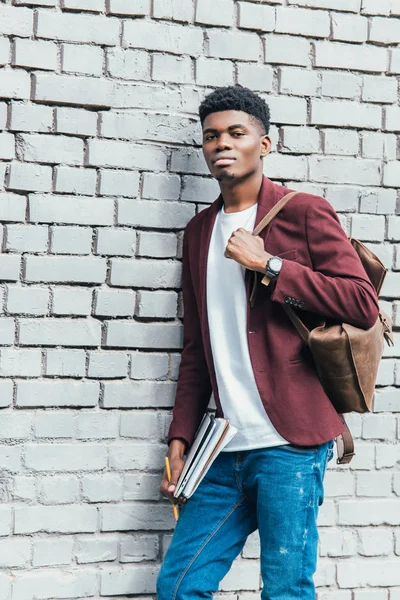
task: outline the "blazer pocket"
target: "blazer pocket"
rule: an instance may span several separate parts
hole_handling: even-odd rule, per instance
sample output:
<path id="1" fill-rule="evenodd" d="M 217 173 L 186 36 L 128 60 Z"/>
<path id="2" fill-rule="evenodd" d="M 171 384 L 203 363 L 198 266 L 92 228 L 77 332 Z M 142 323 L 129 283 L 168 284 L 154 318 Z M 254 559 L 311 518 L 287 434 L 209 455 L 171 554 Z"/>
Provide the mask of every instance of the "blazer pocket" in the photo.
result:
<path id="1" fill-rule="evenodd" d="M 298 249 L 296 248 L 288 250 L 282 252 L 275 255 L 278 256 L 278 257 L 289 260 L 296 260 L 298 256 Z"/>

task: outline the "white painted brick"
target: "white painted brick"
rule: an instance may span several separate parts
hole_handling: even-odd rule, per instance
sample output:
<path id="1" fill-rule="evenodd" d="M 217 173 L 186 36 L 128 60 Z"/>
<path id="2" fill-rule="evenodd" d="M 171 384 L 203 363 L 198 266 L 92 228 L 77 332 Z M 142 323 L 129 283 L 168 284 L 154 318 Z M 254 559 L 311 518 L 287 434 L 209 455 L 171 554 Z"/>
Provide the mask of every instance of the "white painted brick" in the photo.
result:
<path id="1" fill-rule="evenodd" d="M 166 503 L 159 503 L 158 505 L 141 503 L 131 504 L 126 503 L 117 505 L 107 505 L 101 508 L 102 522 L 101 531 L 122 531 L 140 529 L 147 530 L 152 529 L 169 530 L 173 525 L 173 517 L 171 509 Z"/>
<path id="2" fill-rule="evenodd" d="M 6 127 L 7 119 L 7 111 L 8 107 L 6 103 L 4 102 L 0 102 L 0 126 L 2 129 Z"/>
<path id="3" fill-rule="evenodd" d="M 14 501 L 32 502 L 36 502 L 36 482 L 34 477 L 14 476 L 14 485 L 12 491 L 12 497 Z"/>
<path id="4" fill-rule="evenodd" d="M 229 26 L 233 25 L 234 17 L 234 5 L 233 0 L 197 0 L 195 12 L 195 21 L 202 24 L 213 25 Z"/>
<path id="5" fill-rule="evenodd" d="M 56 445 L 52 444 L 41 444 L 27 444 L 25 448 L 25 463 L 28 468 L 37 471 L 70 471 L 101 470 L 107 466 L 107 448 L 98 444 L 60 444 Z"/>
<path id="6" fill-rule="evenodd" d="M 389 411 L 396 412 L 400 412 L 398 404 L 396 404 L 396 388 L 387 387 L 382 389 L 377 390 L 375 394 L 375 401 L 374 408 L 375 412 L 385 412 Z"/>
<path id="7" fill-rule="evenodd" d="M 113 77 L 129 80 L 145 80 L 149 79 L 149 55 L 143 50 L 114 48 L 107 50 L 106 54 L 107 68 L 107 72 Z M 156 56 L 164 56 L 162 55 L 154 55 L 154 61 Z M 179 58 L 175 60 L 180 60 Z"/>
<path id="8" fill-rule="evenodd" d="M 396 106 L 390 106 L 385 108 L 385 130 L 392 131 L 400 131 L 399 119 L 400 111 L 400 107 Z"/>
<path id="9" fill-rule="evenodd" d="M 301 35 L 316 38 L 327 38 L 330 34 L 330 23 L 329 14 L 324 11 L 312 11 L 295 8 L 281 7 L 283 8 L 277 8 L 275 32 L 279 33 Z"/>
<path id="10" fill-rule="evenodd" d="M 357 496 L 366 497 L 387 497 L 391 495 L 392 487 L 392 473 L 385 471 L 379 471 L 381 472 L 367 473 L 358 473 L 357 478 L 357 489 L 356 487 Z"/>
<path id="11" fill-rule="evenodd" d="M 245 2 L 238 2 L 239 12 L 239 17 L 238 26 L 241 28 L 258 30 L 259 31 L 272 31 L 275 29 L 276 19 L 275 9 L 273 7 L 256 5 Z"/>
<path id="12" fill-rule="evenodd" d="M 292 94 L 302 96 L 313 96 L 317 94 L 317 89 L 319 85 L 318 80 L 318 74 L 312 71 L 303 69 L 283 68 L 279 68 L 279 89 L 282 94 Z"/>
<path id="13" fill-rule="evenodd" d="M 392 0 L 381 0 L 378 4 L 373 0 L 362 0 L 362 5 L 361 10 L 362 14 L 371 15 L 389 15 L 390 13 Z"/>
<path id="14" fill-rule="evenodd" d="M 10 314 L 19 314 L 44 315 L 48 313 L 49 290 L 46 288 L 31 286 L 10 286 L 7 286 L 6 311 Z"/>
<path id="15" fill-rule="evenodd" d="M 80 495 L 79 486 L 79 481 L 75 475 L 54 475 L 42 477 L 39 480 L 40 497 L 43 503 L 48 504 L 65 504 L 79 501 L 78 500 Z"/>
<path id="16" fill-rule="evenodd" d="M 14 341 L 15 333 L 15 323 L 14 319 L 10 318 L 0 317 L 0 345 L 13 345 Z"/>
<path id="17" fill-rule="evenodd" d="M 41 375 L 41 354 L 40 350 L 12 349 L 2 349 L 0 352 L 0 376 L 27 377 L 36 377 Z"/>
<path id="18" fill-rule="evenodd" d="M 379 129 L 381 126 L 382 112 L 380 107 L 370 104 L 360 104 L 343 100 L 333 101 L 329 101 L 318 99 L 313 99 L 311 106 L 311 124 L 328 125 L 344 127 L 361 127 L 369 129 Z"/>
<path id="19" fill-rule="evenodd" d="M 63 44 L 61 47 L 61 57 L 62 71 L 66 72 L 101 76 L 103 71 L 103 52 L 102 48 L 95 46 L 89 46 L 73 44 Z"/>
<path id="20" fill-rule="evenodd" d="M 131 413 L 124 412 L 121 416 L 121 425 L 120 432 L 121 436 L 142 439 L 149 439 L 156 440 L 160 439 L 162 431 L 162 423 L 160 417 L 161 415 L 155 412 L 135 411 Z"/>
<path id="21" fill-rule="evenodd" d="M 352 12 L 358 12 L 360 7 L 360 0 L 288 0 L 288 3 L 301 6 L 305 6 L 313 8 L 318 8 L 338 10 Z"/>
<path id="22" fill-rule="evenodd" d="M 65 108 L 57 107 L 55 110 L 55 130 L 59 133 L 65 133 L 77 135 L 96 135 L 97 123 L 97 114 L 84 109 L 70 108 Z"/>
<path id="23" fill-rule="evenodd" d="M 371 24 L 369 32 L 369 41 L 376 42 L 382 44 L 386 44 L 399 43 L 400 39 L 400 23 L 398 19 L 389 19 L 382 17 L 373 17 L 371 20 Z"/>
<path id="24" fill-rule="evenodd" d="M 42 6 L 55 7 L 57 4 L 56 0 L 14 0 L 14 4 L 17 5 L 23 5 Z"/>
<path id="25" fill-rule="evenodd" d="M 14 162 L 10 165 L 7 183 L 7 189 L 19 191 L 28 191 L 47 192 L 51 191 L 52 185 L 52 170 L 50 166 Z"/>
<path id="26" fill-rule="evenodd" d="M 156 589 L 156 579 L 158 570 L 155 566 L 149 565 L 138 565 L 136 566 L 128 566 L 117 569 L 113 568 L 108 569 L 104 569 L 101 575 L 101 594 L 106 595 L 110 593 L 126 594 L 131 592 L 144 594 L 155 593 Z"/>
<path id="27" fill-rule="evenodd" d="M 33 12 L 27 8 L 14 7 L 5 5 L 3 4 L 0 8 L 0 30 L 3 35 L 11 35 L 21 37 L 30 37 L 33 32 Z"/>
<path id="28" fill-rule="evenodd" d="M 325 67 L 337 69 L 348 69 L 371 72 L 381 72 L 386 70 L 387 52 L 384 48 L 379 48 L 375 46 L 358 46 L 351 44 L 335 43 L 323 41 L 315 43 L 315 66 L 320 67 Z"/>
<path id="29" fill-rule="evenodd" d="M 14 158 L 15 154 L 15 148 L 14 135 L 7 133 L 0 133 L 0 159 L 10 160 Z"/>
<path id="30" fill-rule="evenodd" d="M 149 199 L 175 200 L 179 198 L 180 188 L 180 178 L 178 175 L 174 175 L 145 173 L 143 179 L 142 198 Z"/>
<path id="31" fill-rule="evenodd" d="M 87 439 L 91 438 L 95 439 L 116 438 L 118 435 L 118 414 L 107 412 L 98 413 L 88 412 L 80 412 L 77 421 L 77 439 Z M 92 355 L 90 358 L 89 370 L 100 366 L 95 364 L 93 368 Z M 120 373 L 123 369 L 119 369 Z M 92 376 L 90 372 L 88 376 Z M 114 366 L 116 363 L 114 360 Z"/>
<path id="32" fill-rule="evenodd" d="M 266 35 L 264 39 L 264 62 L 270 64 L 285 64 L 307 66 L 310 64 L 310 42 L 301 38 L 294 38 L 290 36 L 279 36 L 274 34 L 272 35 Z"/>
<path id="33" fill-rule="evenodd" d="M 388 219 L 388 240 L 395 241 L 400 241 L 400 217 L 396 216 L 390 216 Z"/>
<path id="34" fill-rule="evenodd" d="M 11 531 L 11 527 L 12 517 L 11 508 L 6 506 L 1 506 L 0 509 L 0 535 L 8 535 Z"/>
<path id="35" fill-rule="evenodd" d="M 0 463 L 0 467 L 2 470 L 9 471 L 15 473 L 19 472 L 21 469 L 21 446 L 5 446 L 3 445 L 1 449 Z"/>
<path id="36" fill-rule="evenodd" d="M 327 186 L 325 198 L 330 202 L 336 211 L 345 212 L 356 212 L 359 202 L 359 188 L 348 186 Z"/>
<path id="37" fill-rule="evenodd" d="M 368 32 L 368 19 L 364 17 L 352 15 L 336 13 L 333 13 L 331 18 L 332 22 L 333 40 L 337 40 L 353 42 L 363 42 L 367 40 Z"/>
<path id="38" fill-rule="evenodd" d="M 20 195 L 9 193 L 0 193 L 0 217 L 1 221 L 25 221 L 26 202 L 26 198 Z"/>
<path id="39" fill-rule="evenodd" d="M 357 131 L 332 129 L 328 129 L 323 131 L 323 145 L 326 154 L 332 154 L 356 156 L 359 150 L 359 139 Z"/>
<path id="40" fill-rule="evenodd" d="M 5 249 L 14 252 L 44 252 L 47 250 L 48 240 L 48 228 L 44 226 L 16 225 L 7 225 L 5 228 Z"/>
<path id="41" fill-rule="evenodd" d="M 232 61 L 228 60 L 222 60 L 206 58 L 201 57 L 196 60 L 196 82 L 200 85 L 214 86 L 233 85 L 234 75 L 234 65 Z"/>
<path id="42" fill-rule="evenodd" d="M 274 75 L 273 69 L 266 65 L 262 65 L 251 63 L 245 63 L 239 62 L 237 65 L 237 80 L 240 85 L 247 87 L 255 91 L 259 90 L 260 91 L 267 92 L 272 90 L 273 77 Z M 248 6 L 254 6 L 249 4 Z"/>
<path id="43" fill-rule="evenodd" d="M 122 496 L 122 480 L 119 475 L 112 473 L 103 473 L 101 474 L 95 474 L 85 475 L 82 479 L 82 483 L 83 497 L 90 502 L 113 502 L 120 500 Z"/>
<path id="44" fill-rule="evenodd" d="M 58 57 L 57 46 L 55 43 L 48 41 L 37 41 L 15 38 L 14 43 L 13 50 L 12 65 L 22 67 L 53 71 L 57 69 L 58 63 Z"/>
<path id="45" fill-rule="evenodd" d="M 98 12 L 104 12 L 104 0 L 62 0 L 62 7 L 73 10 L 80 10 Z"/>
<path id="46" fill-rule="evenodd" d="M 372 241 L 383 241 L 385 230 L 385 220 L 383 216 L 375 216 L 360 214 L 352 216 L 352 236 L 361 240 Z"/>
<path id="47" fill-rule="evenodd" d="M 378 132 L 365 132 L 361 134 L 362 146 L 362 155 L 368 158 L 385 158 L 391 160 L 396 159 L 396 147 L 394 134 L 386 134 Z"/>
<path id="48" fill-rule="evenodd" d="M 396 445 L 382 444 L 377 446 L 376 451 L 376 465 L 377 469 L 385 468 L 390 467 L 394 467 L 396 463 L 399 459 L 400 455 L 398 448 Z"/>
<path id="49" fill-rule="evenodd" d="M 182 54 L 197 55 L 202 53 L 203 41 L 202 31 L 196 27 L 196 29 L 185 26 L 161 22 L 155 22 L 136 20 L 126 21 L 124 26 L 123 41 L 123 46 L 166 52 L 174 54 Z"/>
<path id="50" fill-rule="evenodd" d="M 51 252 L 57 254 L 91 254 L 92 236 L 92 231 L 90 228 L 78 227 L 69 227 L 55 226 L 51 228 Z"/>
<path id="51" fill-rule="evenodd" d="M 120 228 L 116 229 L 111 229 L 103 228 L 98 230 L 96 245 L 96 254 L 112 256 L 132 256 L 135 254 L 136 242 L 136 233 L 133 229 L 125 230 Z"/>
<path id="52" fill-rule="evenodd" d="M 140 474 L 129 475 L 127 474 L 124 480 L 124 500 L 159 500 L 160 496 L 160 479 L 158 475 Z"/>
<path id="53" fill-rule="evenodd" d="M 65 407 L 72 406 L 93 406 L 97 405 L 99 393 L 99 383 L 92 381 L 82 381 L 50 380 L 36 381 L 22 380 L 17 383 L 17 389 L 16 406 L 44 407 L 49 406 L 61 406 Z"/>
<path id="54" fill-rule="evenodd" d="M 36 413 L 35 432 L 36 438 L 69 438 L 74 437 L 75 431 L 75 417 L 73 413 L 60 411 L 54 412 L 45 411 Z"/>
<path id="55" fill-rule="evenodd" d="M 322 80 L 321 89 L 322 95 L 340 98 L 346 98 L 353 99 L 359 96 L 362 83 L 362 78 L 354 74 L 330 71 L 324 71 L 322 74 Z"/>
<path id="56" fill-rule="evenodd" d="M 71 167 L 55 167 L 55 183 L 54 188 L 55 192 L 63 192 L 77 194 L 94 195 L 96 190 L 96 171 L 93 169 L 82 169 Z"/>
<path id="57" fill-rule="evenodd" d="M 153 560 L 157 559 L 159 551 L 159 544 L 158 537 L 154 535 L 139 535 L 137 536 L 127 536 L 122 539 L 120 545 L 120 560 L 122 563 L 133 562 L 140 562 L 144 560 Z"/>
<path id="58" fill-rule="evenodd" d="M 44 345 L 55 346 L 59 345 L 72 346 L 98 346 L 100 342 L 101 327 L 99 322 L 89 319 L 20 319 L 19 338 L 20 345 Z"/>
<path id="59" fill-rule="evenodd" d="M 0 38 L 0 65 L 5 65 L 9 63 L 10 51 L 10 43 L 9 39 L 4 37 L 5 38 Z"/>
<path id="60" fill-rule="evenodd" d="M 23 567 L 29 567 L 31 551 L 31 543 L 29 539 L 19 539 L 9 540 L 0 540 L 0 568 L 7 568 L 14 567 L 18 568 Z"/>
<path id="61" fill-rule="evenodd" d="M 71 104 L 81 106 L 107 107 L 111 105 L 113 96 L 113 84 L 110 80 L 90 77 L 36 73 L 33 77 L 34 83 L 34 100 L 52 103 L 67 104 Z"/>
<path id="62" fill-rule="evenodd" d="M 359 530 L 360 544 L 359 553 L 363 556 L 371 556 L 386 555 L 391 554 L 393 542 L 393 534 L 389 529 L 379 528 L 363 528 Z"/>
<path id="63" fill-rule="evenodd" d="M 159 170 L 164 170 L 166 166 L 166 157 L 162 149 L 142 146 L 136 146 L 130 143 L 122 141 L 104 140 L 90 140 L 88 146 L 88 166 L 114 167 Z"/>
<path id="64" fill-rule="evenodd" d="M 257 61 L 261 51 L 261 47 L 258 38 L 248 33 L 242 32 L 238 33 L 231 31 L 209 30 L 208 33 L 209 50 L 210 56 L 243 60 Z"/>
<path id="65" fill-rule="evenodd" d="M 202 202 L 211 203 L 219 196 L 219 186 L 216 180 L 208 178 L 189 176 L 191 175 L 182 177 L 182 188 L 181 199 L 186 202 Z"/>
<path id="66" fill-rule="evenodd" d="M 110 282 L 112 286 L 130 287 L 133 285 L 141 287 L 175 288 L 179 287 L 181 279 L 181 263 L 177 261 L 163 261 L 147 259 L 117 259 L 111 259 L 111 269 Z"/>
<path id="67" fill-rule="evenodd" d="M 131 378 L 139 380 L 140 379 L 165 379 L 168 373 L 168 355 L 164 354 L 139 352 L 134 352 L 131 356 L 131 370 L 130 374 Z"/>
<path id="68" fill-rule="evenodd" d="M 354 600 L 387 600 L 388 590 L 383 589 L 372 588 L 374 589 L 354 590 Z"/>
<path id="69" fill-rule="evenodd" d="M 116 560 L 118 552 L 118 538 L 113 536 L 103 536 L 99 538 L 92 536 L 88 537 L 80 536 L 77 541 L 74 552 L 78 564 L 103 562 Z"/>
<path id="70" fill-rule="evenodd" d="M 379 185 L 380 181 L 380 162 L 372 160 L 344 157 L 310 157 L 311 180 L 330 183 L 345 183 L 365 185 Z M 369 221 L 362 218 L 361 221 L 366 223 Z"/>
<path id="71" fill-rule="evenodd" d="M 58 287 L 53 290 L 52 314 L 57 315 L 76 315 L 83 316 L 90 315 L 92 304 L 92 290 L 87 288 L 76 288 Z"/>
<path id="72" fill-rule="evenodd" d="M 153 0 L 153 18 L 160 19 L 168 19 L 185 22 L 192 20 L 194 16 L 193 11 L 193 4 L 191 0 Z"/>
<path id="73" fill-rule="evenodd" d="M 374 586 L 378 586 L 387 585 L 385 586 L 399 585 L 400 581 L 400 577 L 396 568 L 396 561 L 385 558 L 382 560 L 370 560 L 361 562 L 355 562 L 351 565 L 341 563 L 338 567 L 338 582 L 341 587 L 358 587 L 367 585 Z"/>
<path id="74" fill-rule="evenodd" d="M 154 54 L 152 64 L 152 79 L 159 81 L 169 81 L 177 83 L 190 83 L 193 81 L 192 66 L 192 60 L 188 57 L 179 57 L 162 54 Z"/>
<path id="75" fill-rule="evenodd" d="M 54 163 L 65 163 L 75 165 L 83 164 L 83 141 L 79 139 L 65 136 L 58 136 L 42 134 L 41 135 L 33 134 L 21 134 L 20 138 L 22 145 L 22 155 L 25 161 L 31 162 Z"/>
<path id="76" fill-rule="evenodd" d="M 21 260 L 19 255 L 10 255 L 4 254 L 0 256 L 0 279 L 7 281 L 18 281 L 19 279 L 20 264 Z"/>
<path id="77" fill-rule="evenodd" d="M 297 124 L 301 125 L 306 123 L 307 117 L 307 109 L 306 100 L 302 98 L 295 98 L 288 96 L 268 96 L 268 103 L 271 113 L 271 119 L 272 123 Z"/>
<path id="78" fill-rule="evenodd" d="M 21 412 L 14 412 L 8 413 L 2 410 L 2 426 L 0 436 L 2 440 L 6 439 L 13 440 L 28 438 L 30 436 L 32 425 L 32 414 Z M 7 350 L 1 349 L 1 362 L 3 367 L 3 361 L 4 353 L 9 352 L 15 352 L 15 350 Z M 9 357 L 6 356 L 6 362 L 8 358 L 8 366 L 10 363 Z"/>
<path id="79" fill-rule="evenodd" d="M 398 161 L 390 161 L 384 165 L 383 182 L 384 186 L 388 186 L 397 187 L 400 185 L 400 166 Z"/>
<path id="80" fill-rule="evenodd" d="M 124 171 L 118 170 L 102 169 L 100 172 L 100 185 L 99 192 L 101 195 L 116 196 L 123 196 L 133 198 L 138 195 L 139 185 L 139 173 L 134 171 Z"/>
<path id="81" fill-rule="evenodd" d="M 72 570 L 64 571 L 46 570 L 43 572 L 21 573 L 16 576 L 13 585 L 13 594 L 16 600 L 33 600 L 44 593 L 49 597 L 72 598 L 76 598 L 92 596 L 96 593 L 98 585 L 97 580 L 97 574 L 95 570 Z"/>
<path id="82" fill-rule="evenodd" d="M 119 23 L 117 19 L 102 16 L 77 14 L 46 11 L 38 11 L 37 31 L 36 32 L 37 37 L 51 39 L 84 43 L 92 43 L 112 46 L 117 44 L 119 36 Z"/>
<path id="83" fill-rule="evenodd" d="M 168 382 L 104 382 L 104 393 L 103 404 L 104 408 L 115 408 L 119 407 L 124 408 L 143 408 L 166 407 L 171 408 L 173 404 L 175 389 L 175 385 Z"/>
<path id="84" fill-rule="evenodd" d="M 73 538 L 65 537 L 63 538 L 52 538 L 38 539 L 33 542 L 33 561 L 32 563 L 34 567 L 64 565 L 69 565 L 72 560 Z"/>
<path id="85" fill-rule="evenodd" d="M 338 523 L 345 525 L 379 525 L 384 524 L 393 525 L 397 525 L 400 517 L 399 508 L 399 499 L 386 499 L 366 500 L 362 502 L 358 500 L 344 500 L 339 502 Z M 381 510 L 377 510 L 379 506 Z"/>
<path id="86" fill-rule="evenodd" d="M 8 70 L 2 69 L 0 72 L 0 98 L 29 99 L 30 93 L 30 79 L 29 74 L 21 69 Z M 0 13 L 0 24 L 1 22 L 1 15 Z"/>
<path id="87" fill-rule="evenodd" d="M 29 197 L 29 213 L 31 222 L 46 223 L 59 223 L 85 225 L 113 225 L 114 200 L 110 198 L 104 198 L 78 197 L 63 195 L 48 195 L 36 194 Z"/>
<path id="88" fill-rule="evenodd" d="M 116 14 L 125 16 L 140 16 L 149 14 L 150 6 L 150 0 L 108 0 L 107 13 L 110 14 Z"/>
<path id="89" fill-rule="evenodd" d="M 128 290 L 99 290 L 96 295 L 94 314 L 101 316 L 133 316 L 135 301 L 135 292 Z"/>
<path id="90" fill-rule="evenodd" d="M 111 352 L 100 351 L 102 352 L 93 352 L 89 352 L 88 377 L 97 378 L 107 378 L 126 377 L 128 370 L 128 355 L 125 353 Z"/>
<path id="91" fill-rule="evenodd" d="M 12 102 L 10 106 L 10 129 L 16 131 L 43 132 L 45 133 L 50 131 L 52 127 L 53 111 L 51 107 L 18 102 Z"/>
<path id="92" fill-rule="evenodd" d="M 397 74 L 400 73 L 400 49 L 392 49 L 390 52 L 390 56 L 389 73 L 393 73 Z"/>
<path id="93" fill-rule="evenodd" d="M 106 271 L 106 264 L 104 259 L 94 257 L 32 256 L 27 256 L 25 263 L 25 280 L 28 282 L 64 282 L 87 283 L 101 283 L 105 281 Z"/>
<path id="94" fill-rule="evenodd" d="M 375 414 L 371 415 L 365 415 L 363 422 L 363 439 L 376 439 L 387 440 L 394 439 L 396 435 L 397 422 L 394 416 L 388 415 L 378 415 Z"/>
<path id="95" fill-rule="evenodd" d="M 354 532 L 350 530 L 330 529 L 325 529 L 320 532 L 319 540 L 320 544 L 320 556 L 340 557 L 356 555 L 356 540 Z"/>
<path id="96" fill-rule="evenodd" d="M 377 382 L 378 385 L 394 385 L 395 381 L 395 375 L 394 370 L 395 372 L 396 361 L 393 359 L 386 359 L 381 361 L 378 371 Z"/>
<path id="97" fill-rule="evenodd" d="M 148 317 L 171 318 L 175 317 L 177 312 L 177 302 L 178 298 L 176 292 L 152 291 L 140 291 L 138 294 L 138 316 L 143 317 Z"/>
<path id="98" fill-rule="evenodd" d="M 354 475 L 348 471 L 329 471 L 326 477 L 325 484 L 325 492 L 327 497 L 354 496 L 355 482 Z"/>
<path id="99" fill-rule="evenodd" d="M 54 350 L 46 350 L 46 375 L 49 376 L 77 377 L 81 377 L 85 375 L 85 364 L 86 356 L 84 350 Z"/>
<path id="100" fill-rule="evenodd" d="M 139 243 L 138 256 L 162 258 L 173 257 L 177 256 L 177 239 L 176 234 L 152 232 L 139 232 Z"/>
<path id="101" fill-rule="evenodd" d="M 397 83 L 396 78 L 391 77 L 371 76 L 364 76 L 363 81 L 362 100 L 369 102 L 388 103 L 396 102 L 397 98 Z"/>

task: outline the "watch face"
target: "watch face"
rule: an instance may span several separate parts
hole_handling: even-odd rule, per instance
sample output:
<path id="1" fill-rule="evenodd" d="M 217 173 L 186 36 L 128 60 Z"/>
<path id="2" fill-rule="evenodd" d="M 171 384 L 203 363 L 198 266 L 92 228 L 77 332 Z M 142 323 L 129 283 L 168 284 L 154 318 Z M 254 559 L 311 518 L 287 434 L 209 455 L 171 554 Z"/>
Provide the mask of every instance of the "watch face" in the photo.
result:
<path id="1" fill-rule="evenodd" d="M 281 269 L 282 261 L 281 259 L 276 257 L 272 257 L 269 262 L 268 265 L 269 268 L 272 272 L 279 273 L 280 269 Z"/>

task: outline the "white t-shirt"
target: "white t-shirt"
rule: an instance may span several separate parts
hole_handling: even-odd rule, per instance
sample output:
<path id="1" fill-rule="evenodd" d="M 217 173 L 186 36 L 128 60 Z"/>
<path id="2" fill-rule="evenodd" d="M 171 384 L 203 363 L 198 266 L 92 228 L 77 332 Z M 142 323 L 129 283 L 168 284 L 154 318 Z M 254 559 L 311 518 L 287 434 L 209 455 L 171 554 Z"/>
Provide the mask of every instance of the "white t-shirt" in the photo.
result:
<path id="1" fill-rule="evenodd" d="M 263 406 L 256 384 L 249 354 L 247 335 L 247 303 L 244 279 L 246 269 L 236 261 L 224 256 L 225 249 L 232 232 L 241 227 L 253 231 L 257 209 L 257 203 L 249 208 L 238 212 L 225 213 L 223 205 L 217 215 L 210 242 L 207 265 L 207 308 L 211 345 L 221 405 L 225 416 L 239 430 L 231 442 L 225 447 L 224 451 L 236 451 L 281 445 L 288 443 L 274 428 Z"/>

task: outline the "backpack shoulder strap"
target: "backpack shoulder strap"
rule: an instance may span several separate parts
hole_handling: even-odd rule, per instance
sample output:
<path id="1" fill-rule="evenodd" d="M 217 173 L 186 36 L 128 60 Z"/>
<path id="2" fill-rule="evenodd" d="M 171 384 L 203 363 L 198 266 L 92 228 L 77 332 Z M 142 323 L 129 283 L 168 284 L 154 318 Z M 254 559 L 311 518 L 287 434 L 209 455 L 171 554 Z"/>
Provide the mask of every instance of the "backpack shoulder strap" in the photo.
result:
<path id="1" fill-rule="evenodd" d="M 287 203 L 290 199 L 298 193 L 297 190 L 289 193 L 280 199 L 273 207 L 268 213 L 259 223 L 255 228 L 251 234 L 257 236 L 272 220 L 280 211 Z"/>

